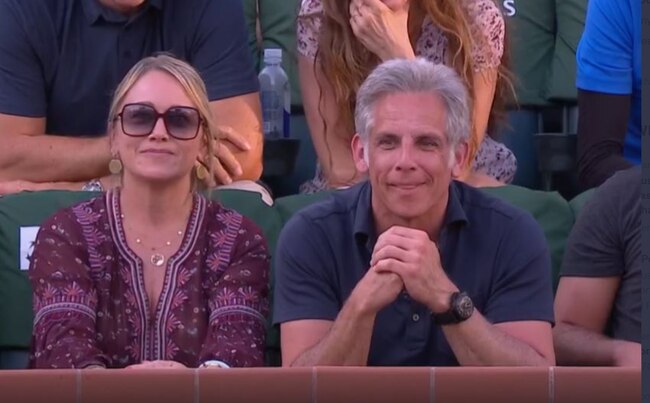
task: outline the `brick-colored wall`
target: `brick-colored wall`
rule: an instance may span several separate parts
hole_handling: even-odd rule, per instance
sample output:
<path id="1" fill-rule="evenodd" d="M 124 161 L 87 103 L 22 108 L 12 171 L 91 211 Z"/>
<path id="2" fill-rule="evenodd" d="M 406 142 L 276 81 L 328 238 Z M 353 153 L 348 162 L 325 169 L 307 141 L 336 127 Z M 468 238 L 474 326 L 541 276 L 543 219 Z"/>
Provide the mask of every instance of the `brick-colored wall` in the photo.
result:
<path id="1" fill-rule="evenodd" d="M 319 368 L 289 369 L 282 368 L 155 370 L 42 370 L 0 371 L 0 402 L 95 403 L 127 403 L 134 402 L 179 403 L 270 402 L 287 403 L 363 403 L 367 402 L 392 403 L 463 403 L 467 402 L 530 403 L 624 403 L 641 401 L 641 371 L 637 369 L 611 368 L 579 368 L 563 367 L 541 368 L 394 368 L 359 368 L 323 367 Z"/>

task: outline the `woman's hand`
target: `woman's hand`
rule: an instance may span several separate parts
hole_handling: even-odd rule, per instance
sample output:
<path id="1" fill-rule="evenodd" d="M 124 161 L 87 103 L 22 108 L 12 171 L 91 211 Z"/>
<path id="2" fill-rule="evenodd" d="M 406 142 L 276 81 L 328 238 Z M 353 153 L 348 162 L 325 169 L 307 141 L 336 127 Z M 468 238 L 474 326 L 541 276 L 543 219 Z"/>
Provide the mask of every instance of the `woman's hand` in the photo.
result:
<path id="1" fill-rule="evenodd" d="M 157 361 L 144 361 L 141 363 L 128 366 L 124 369 L 145 369 L 176 368 L 187 368 L 183 364 L 173 361 L 155 360 Z"/>
<path id="2" fill-rule="evenodd" d="M 351 27 L 356 37 L 365 47 L 384 61 L 395 58 L 414 58 L 415 54 L 411 45 L 408 32 L 409 0 L 397 0 L 387 1 L 388 5 L 380 0 L 352 0 L 349 7 Z"/>

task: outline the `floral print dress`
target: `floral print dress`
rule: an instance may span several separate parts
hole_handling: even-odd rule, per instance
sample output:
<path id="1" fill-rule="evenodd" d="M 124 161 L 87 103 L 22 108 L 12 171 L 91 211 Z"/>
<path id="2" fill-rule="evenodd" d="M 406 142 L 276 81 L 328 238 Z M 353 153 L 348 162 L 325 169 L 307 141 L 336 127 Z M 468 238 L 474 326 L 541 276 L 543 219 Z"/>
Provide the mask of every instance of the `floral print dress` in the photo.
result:
<path id="1" fill-rule="evenodd" d="M 119 189 L 102 196 L 59 211 L 45 222 L 38 233 L 29 271 L 33 291 L 35 316 L 30 361 L 31 368 L 82 368 L 93 364 L 108 368 L 121 368 L 147 360 L 171 360 L 193 368 L 208 360 L 219 360 L 233 367 L 263 366 L 266 324 L 269 307 L 269 253 L 261 231 L 248 219 L 198 194 L 194 195 L 192 212 L 179 250 L 168 260 L 161 294 L 154 311 L 149 308 L 144 284 L 142 261 L 130 248 L 126 241 L 119 204 Z"/>

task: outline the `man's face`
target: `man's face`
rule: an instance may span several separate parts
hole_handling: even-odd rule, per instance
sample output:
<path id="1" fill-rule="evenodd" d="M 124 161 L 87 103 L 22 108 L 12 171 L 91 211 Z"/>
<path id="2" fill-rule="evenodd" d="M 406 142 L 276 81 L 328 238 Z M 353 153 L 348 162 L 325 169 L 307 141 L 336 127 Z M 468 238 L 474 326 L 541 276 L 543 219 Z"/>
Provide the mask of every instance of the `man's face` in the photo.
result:
<path id="1" fill-rule="evenodd" d="M 353 149 L 356 166 L 360 171 L 368 173 L 373 191 L 373 208 L 376 213 L 389 215 L 400 220 L 410 221 L 425 217 L 440 210 L 440 203 L 446 203 L 448 187 L 453 177 L 459 175 L 461 165 L 466 157 L 467 147 L 464 143 L 453 149 L 447 138 L 446 127 L 447 114 L 445 105 L 436 94 L 419 93 L 398 93 L 385 96 L 374 104 L 374 124 L 368 136 L 368 144 L 364 145 L 357 134 L 353 140 Z M 368 159 L 364 158 L 364 146 L 368 148 Z"/>

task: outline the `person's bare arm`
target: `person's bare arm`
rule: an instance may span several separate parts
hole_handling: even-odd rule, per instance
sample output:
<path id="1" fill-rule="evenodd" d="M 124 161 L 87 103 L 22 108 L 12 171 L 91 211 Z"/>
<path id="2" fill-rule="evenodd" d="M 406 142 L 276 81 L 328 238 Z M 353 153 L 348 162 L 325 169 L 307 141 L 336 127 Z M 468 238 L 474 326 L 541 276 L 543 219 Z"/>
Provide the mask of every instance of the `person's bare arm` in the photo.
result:
<path id="1" fill-rule="evenodd" d="M 495 93 L 498 73 L 496 68 L 491 68 L 483 71 L 474 73 L 473 104 L 472 114 L 474 126 L 474 131 L 470 142 L 474 147 L 474 152 L 477 153 L 486 134 Z M 499 186 L 503 184 L 495 180 L 492 181 L 487 175 L 474 172 L 470 169 L 473 162 L 474 154 L 468 162 L 467 170 L 459 179 L 474 186 Z"/>
<path id="2" fill-rule="evenodd" d="M 628 119 L 631 107 L 631 95 L 615 95 L 583 90 L 578 89 L 578 105 L 579 109 L 577 142 L 579 183 L 585 188 L 598 187 L 616 172 L 631 167 L 633 164 L 625 158 L 623 152 L 627 128 Z"/>
<path id="3" fill-rule="evenodd" d="M 263 166 L 263 137 L 261 129 L 261 110 L 259 93 L 257 92 L 210 102 L 217 126 L 223 129 L 222 133 L 226 141 L 222 142 L 225 149 L 219 155 L 225 173 L 230 167 L 239 165 L 241 173 L 227 172 L 232 180 L 257 180 L 261 177 Z"/>
<path id="4" fill-rule="evenodd" d="M 587 365 L 608 366 L 617 365 L 624 366 L 629 365 L 636 366 L 641 364 L 641 348 L 639 343 L 613 339 L 603 334 L 613 306 L 615 297 L 620 285 L 620 277 L 602 277 L 594 278 L 565 276 L 560 279 L 555 300 L 555 310 L 557 323 L 553 331 L 554 341 L 558 364 L 563 365 Z"/>
<path id="5" fill-rule="evenodd" d="M 473 93 L 474 101 L 472 114 L 475 127 L 476 144 L 480 145 L 486 133 L 491 110 L 493 104 L 497 80 L 497 69 L 493 68 L 480 72 L 474 73 L 474 84 Z"/>
<path id="6" fill-rule="evenodd" d="M 460 365 L 465 366 L 554 366 L 555 362 L 550 324 L 546 322 L 533 321 L 508 322 L 496 324 L 490 323 L 476 310 L 469 319 L 459 324 L 443 326 L 443 331 Z"/>
<path id="7" fill-rule="evenodd" d="M 338 366 L 342 365 L 359 366 L 367 365 L 370 343 L 376 314 L 384 307 L 393 301 L 403 288 L 403 282 L 397 275 L 390 273 L 378 273 L 372 266 L 356 286 L 334 321 L 320 320 L 299 320 L 286 322 L 281 325 L 281 338 L 282 360 L 284 366 Z"/>
<path id="8" fill-rule="evenodd" d="M 356 169 L 352 157 L 351 140 L 354 132 L 354 128 L 343 122 L 338 111 L 338 107 L 335 101 L 332 88 L 319 67 L 314 67 L 314 59 L 299 54 L 298 59 L 298 69 L 304 109 L 306 118 L 314 147 L 325 176 L 328 180 L 329 186 L 334 188 L 348 185 L 358 182 L 362 176 Z"/>
<path id="9" fill-rule="evenodd" d="M 281 324 L 282 344 L 282 361 L 284 366 L 366 366 L 367 362 L 375 315 L 361 316 L 357 308 L 351 304 L 346 304 L 335 321 L 315 320 L 300 320 Z"/>
<path id="10" fill-rule="evenodd" d="M 74 182 L 83 181 L 102 176 L 108 173 L 108 162 L 110 158 L 110 152 L 107 137 L 85 138 L 45 135 L 45 118 L 33 118 L 0 114 L 0 138 L 2 142 L 0 149 L 0 181 L 7 181 L 20 180 L 39 183 L 48 182 Z"/>

